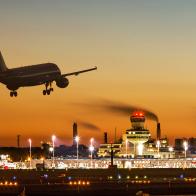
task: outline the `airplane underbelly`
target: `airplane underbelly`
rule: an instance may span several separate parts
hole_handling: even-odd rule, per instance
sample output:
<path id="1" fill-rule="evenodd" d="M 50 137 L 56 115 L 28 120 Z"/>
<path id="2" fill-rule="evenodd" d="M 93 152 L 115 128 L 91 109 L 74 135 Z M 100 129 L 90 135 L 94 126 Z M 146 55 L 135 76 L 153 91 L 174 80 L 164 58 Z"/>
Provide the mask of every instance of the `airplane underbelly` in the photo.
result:
<path id="1" fill-rule="evenodd" d="M 53 74 L 49 74 L 47 75 L 33 76 L 27 78 L 29 79 L 25 79 L 23 78 L 21 82 L 21 86 L 25 87 L 26 86 L 34 86 L 43 84 L 47 82 L 51 82 L 55 80 L 59 75 Z"/>
<path id="2" fill-rule="evenodd" d="M 34 75 L 26 77 L 22 77 L 8 78 L 6 79 L 5 83 L 10 90 L 15 90 L 19 88 L 20 87 L 34 86 L 43 84 L 47 82 L 51 82 L 53 81 L 60 76 L 60 73 L 52 73 L 50 74 L 46 74 Z"/>

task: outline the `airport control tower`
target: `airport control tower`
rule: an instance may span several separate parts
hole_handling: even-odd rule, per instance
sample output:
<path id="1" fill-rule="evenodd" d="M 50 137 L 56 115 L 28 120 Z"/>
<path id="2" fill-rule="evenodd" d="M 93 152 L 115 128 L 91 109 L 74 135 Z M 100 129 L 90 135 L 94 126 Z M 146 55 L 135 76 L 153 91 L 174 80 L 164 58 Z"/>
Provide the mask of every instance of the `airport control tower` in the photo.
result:
<path id="1" fill-rule="evenodd" d="M 145 121 L 145 117 L 143 112 L 135 112 L 131 115 L 130 120 L 132 124 L 132 128 L 127 130 L 126 129 L 126 134 L 124 134 L 123 139 L 125 141 L 127 141 L 133 144 L 134 146 L 134 157 L 139 156 L 137 155 L 142 155 L 143 151 L 143 143 L 147 142 L 149 140 L 150 134 L 149 130 L 145 129 L 144 126 Z"/>

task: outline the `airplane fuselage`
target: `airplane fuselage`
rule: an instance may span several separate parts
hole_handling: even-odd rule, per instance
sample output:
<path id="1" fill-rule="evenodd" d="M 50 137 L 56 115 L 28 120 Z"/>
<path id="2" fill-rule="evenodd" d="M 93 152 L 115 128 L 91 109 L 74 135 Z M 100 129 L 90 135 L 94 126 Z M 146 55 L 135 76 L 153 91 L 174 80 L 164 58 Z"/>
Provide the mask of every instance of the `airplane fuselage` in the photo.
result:
<path id="1" fill-rule="evenodd" d="M 0 73 L 0 82 L 1 82 L 6 85 L 9 90 L 17 90 L 19 87 L 34 86 L 43 84 L 47 82 L 51 82 L 61 77 L 61 73 L 60 70 L 56 64 L 50 63 L 46 63 L 42 64 L 34 65 L 22 67 L 10 69 L 2 73 Z"/>
<path id="2" fill-rule="evenodd" d="M 0 51 L 0 83 L 2 83 L 6 85 L 6 86 L 10 91 L 10 95 L 11 97 L 15 96 L 16 97 L 17 96 L 17 92 L 16 90 L 21 87 L 35 86 L 44 84 L 45 85 L 45 89 L 43 91 L 43 95 L 49 95 L 51 94 L 49 93 L 53 91 L 52 84 L 54 82 L 56 82 L 56 86 L 60 88 L 65 88 L 69 85 L 69 81 L 66 77 L 74 75 L 76 76 L 82 73 L 92 71 L 97 69 L 97 67 L 92 68 L 73 72 L 69 73 L 61 74 L 61 72 L 57 65 L 53 63 L 49 63 L 39 64 L 28 66 L 10 69 L 6 66 L 5 62 L 1 53 Z"/>

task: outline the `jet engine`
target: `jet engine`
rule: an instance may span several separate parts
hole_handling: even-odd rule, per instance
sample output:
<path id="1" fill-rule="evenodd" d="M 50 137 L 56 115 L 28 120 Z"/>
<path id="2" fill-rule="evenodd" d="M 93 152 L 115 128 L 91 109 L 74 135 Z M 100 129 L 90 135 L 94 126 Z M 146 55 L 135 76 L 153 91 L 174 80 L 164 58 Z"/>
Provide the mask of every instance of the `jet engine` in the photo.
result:
<path id="1" fill-rule="evenodd" d="M 66 88 L 69 84 L 69 80 L 66 78 L 62 77 L 56 80 L 56 85 L 60 88 Z"/>

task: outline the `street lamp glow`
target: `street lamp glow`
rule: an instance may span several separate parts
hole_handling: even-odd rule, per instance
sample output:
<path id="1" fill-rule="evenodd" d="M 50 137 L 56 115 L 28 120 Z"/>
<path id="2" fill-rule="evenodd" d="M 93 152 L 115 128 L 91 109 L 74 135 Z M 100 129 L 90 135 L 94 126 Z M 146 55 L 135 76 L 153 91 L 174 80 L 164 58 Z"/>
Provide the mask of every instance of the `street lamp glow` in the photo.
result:
<path id="1" fill-rule="evenodd" d="M 143 153 L 143 146 L 144 148 L 143 144 L 138 144 L 138 155 L 142 155 Z"/>
<path id="2" fill-rule="evenodd" d="M 90 140 L 90 144 L 93 145 L 94 139 L 95 138 L 91 138 Z"/>
<path id="3" fill-rule="evenodd" d="M 77 147 L 77 168 L 78 166 L 78 162 L 79 152 L 78 154 L 79 143 L 80 137 L 78 136 L 76 136 L 75 139 Z"/>
<path id="4" fill-rule="evenodd" d="M 40 159 L 41 161 L 45 161 L 43 160 L 46 158 L 42 157 Z"/>
<path id="5" fill-rule="evenodd" d="M 76 136 L 75 139 L 76 143 L 78 143 L 80 139 L 79 136 Z"/>
<path id="6" fill-rule="evenodd" d="M 170 146 L 169 149 L 170 154 L 169 152 L 169 158 L 173 158 L 172 157 L 171 155 L 174 150 L 173 147 Z"/>
<path id="7" fill-rule="evenodd" d="M 32 141 L 31 138 L 30 140 L 29 138 L 28 141 L 31 145 Z"/>
<path id="8" fill-rule="evenodd" d="M 52 163 L 52 168 L 54 168 L 55 167 L 54 158 L 55 145 L 55 141 L 56 137 L 55 135 L 52 135 L 52 144 L 53 152 L 52 150 L 53 154 Z"/>
<path id="9" fill-rule="evenodd" d="M 186 150 L 188 150 L 188 145 L 187 141 L 184 141 L 183 143 L 185 151 Z"/>
<path id="10" fill-rule="evenodd" d="M 92 153 L 94 150 L 95 149 L 94 146 L 90 146 L 89 149 L 90 152 Z"/>
<path id="11" fill-rule="evenodd" d="M 49 150 L 52 154 L 53 151 L 53 147 L 50 147 Z"/>
<path id="12" fill-rule="evenodd" d="M 91 138 L 90 140 L 90 144 L 89 148 L 91 160 L 91 169 L 93 166 L 92 162 L 93 156 L 93 152 L 95 149 L 93 145 L 94 139 L 95 138 Z"/>
<path id="13" fill-rule="evenodd" d="M 30 139 L 28 139 L 29 145 L 29 160 L 30 166 L 29 166 L 31 170 L 32 166 L 31 158 L 32 154 L 31 156 L 32 153 L 31 152 L 32 144 L 32 140 Z"/>
<path id="14" fill-rule="evenodd" d="M 186 157 L 186 152 L 188 149 L 188 142 L 186 141 L 183 142 L 184 149 L 185 159 Z"/>
<path id="15" fill-rule="evenodd" d="M 56 138 L 56 136 L 54 135 L 52 135 L 52 142 L 54 142 Z"/>
<path id="16" fill-rule="evenodd" d="M 158 158 L 160 158 L 160 146 L 161 144 L 159 140 L 157 142 L 158 154 Z"/>
<path id="17" fill-rule="evenodd" d="M 173 147 L 169 147 L 169 152 L 173 152 L 174 148 L 173 150 Z"/>

